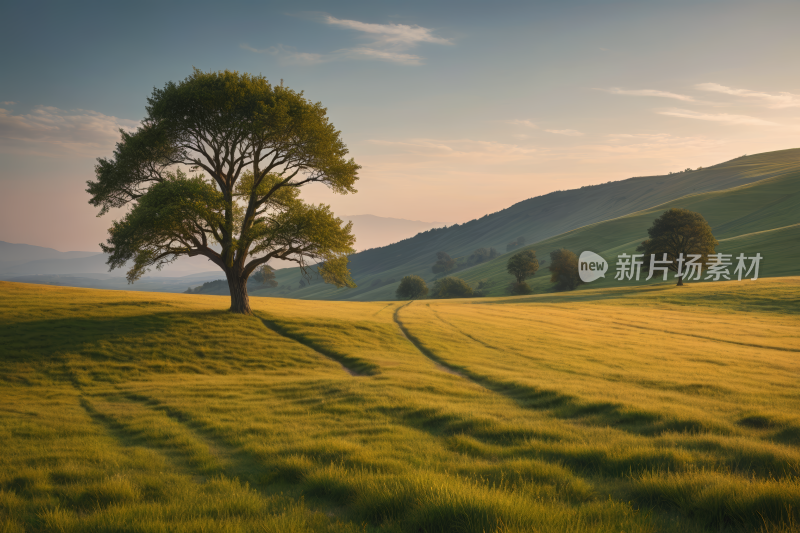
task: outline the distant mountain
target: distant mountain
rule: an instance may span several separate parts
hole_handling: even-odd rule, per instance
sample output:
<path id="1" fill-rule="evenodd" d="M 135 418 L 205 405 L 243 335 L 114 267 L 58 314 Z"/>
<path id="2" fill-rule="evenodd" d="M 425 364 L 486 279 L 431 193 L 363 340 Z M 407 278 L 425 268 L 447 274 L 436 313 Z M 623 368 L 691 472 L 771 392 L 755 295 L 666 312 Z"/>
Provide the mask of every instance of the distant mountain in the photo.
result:
<path id="1" fill-rule="evenodd" d="M 456 274 L 470 281 L 487 278 L 496 279 L 498 284 L 492 292 L 507 284 L 504 264 L 508 259 L 506 245 L 523 236 L 526 246 L 515 249 L 535 249 L 541 261 L 560 243 L 570 244 L 580 254 L 577 243 L 597 252 L 623 247 L 631 241 L 641 242 L 658 211 L 670 206 L 692 206 L 701 198 L 711 200 L 696 204 L 700 214 L 713 213 L 712 229 L 722 238 L 727 239 L 750 233 L 776 230 L 769 234 L 774 241 L 771 246 L 783 256 L 798 246 L 790 240 L 800 222 L 800 192 L 795 192 L 795 185 L 800 182 L 800 148 L 742 157 L 707 168 L 667 175 L 643 177 L 556 192 L 522 201 L 506 209 L 463 224 L 426 231 L 391 245 L 354 254 L 350 258 L 350 268 L 358 289 L 337 289 L 318 280 L 307 286 L 299 288 L 300 273 L 295 269 L 280 270 L 275 274 L 280 285 L 277 289 L 256 291 L 255 294 L 296 298 L 358 300 L 391 300 L 400 278 L 415 273 L 432 283 L 434 276 L 430 269 L 439 251 L 467 259 L 476 249 L 494 247 L 503 255 L 489 262 L 462 270 Z M 654 209 L 643 217 L 624 218 L 631 226 L 621 233 L 614 225 L 605 226 L 606 231 L 578 232 L 579 228 L 589 227 Z M 743 191 L 734 195 L 740 205 L 729 204 L 724 208 L 715 194 L 726 196 L 729 191 Z M 782 267 L 770 275 L 787 275 L 790 262 L 781 259 Z M 566 237 L 579 234 L 587 238 L 572 242 Z M 775 204 L 774 210 L 762 202 L 765 197 Z M 740 189 L 758 182 L 760 187 Z M 537 283 L 545 277 L 544 270 L 537 277 Z"/>
<path id="2" fill-rule="evenodd" d="M 56 276 L 52 282 L 60 285 L 72 282 L 81 287 L 109 288 L 109 282 L 116 288 L 119 283 L 106 281 L 93 283 L 91 280 L 99 279 L 93 274 L 106 274 L 113 278 L 124 276 L 124 271 L 120 270 L 109 273 L 106 254 L 94 252 L 61 252 L 53 249 L 25 244 L 17 244 L 0 241 L 0 279 L 8 279 L 24 277 L 29 280 L 34 276 Z M 362 250 L 383 246 L 412 236 L 420 232 L 445 225 L 437 222 L 424 222 L 367 215 L 340 217 L 353 223 L 353 230 L 357 238 L 356 248 Z M 203 258 L 180 258 L 175 264 L 165 267 L 163 271 L 152 270 L 148 275 L 152 277 L 165 277 L 176 278 L 198 273 L 206 280 L 206 273 L 217 267 Z M 274 268 L 293 268 L 295 263 L 287 261 L 273 260 L 271 263 Z M 224 279 L 224 273 L 220 270 L 216 279 Z"/>
<path id="3" fill-rule="evenodd" d="M 21 265 L 33 261 L 55 259 L 81 259 L 97 255 L 97 252 L 83 252 L 79 251 L 65 252 L 61 252 L 54 249 L 24 244 L 11 243 L 0 241 L 0 271 L 6 270 L 16 265 Z"/>
<path id="4" fill-rule="evenodd" d="M 95 275 L 104 275 L 108 277 L 124 278 L 125 270 L 109 271 L 106 255 L 101 253 L 76 251 L 62 252 L 53 249 L 25 244 L 17 244 L 0 241 L 0 279 L 8 280 L 22 276 L 61 276 L 80 275 L 87 279 L 100 279 Z M 217 268 L 204 258 L 191 258 L 185 257 L 159 271 L 154 269 L 148 273 L 148 277 L 182 277 L 200 273 L 205 281 L 207 277 L 204 273 Z M 77 286 L 89 287 L 84 280 Z"/>

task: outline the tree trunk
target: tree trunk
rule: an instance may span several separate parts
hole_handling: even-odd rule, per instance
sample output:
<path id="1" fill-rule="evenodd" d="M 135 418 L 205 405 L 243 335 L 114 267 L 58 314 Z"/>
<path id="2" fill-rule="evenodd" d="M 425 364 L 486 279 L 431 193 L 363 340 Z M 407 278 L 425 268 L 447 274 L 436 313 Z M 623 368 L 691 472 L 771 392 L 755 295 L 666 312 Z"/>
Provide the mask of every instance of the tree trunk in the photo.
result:
<path id="1" fill-rule="evenodd" d="M 683 286 L 683 276 L 679 276 L 678 279 L 677 286 Z"/>
<path id="2" fill-rule="evenodd" d="M 247 293 L 247 279 L 240 275 L 234 272 L 226 272 L 231 298 L 231 303 L 230 312 L 240 314 L 251 315 L 252 313 L 249 303 L 249 297 Z"/>

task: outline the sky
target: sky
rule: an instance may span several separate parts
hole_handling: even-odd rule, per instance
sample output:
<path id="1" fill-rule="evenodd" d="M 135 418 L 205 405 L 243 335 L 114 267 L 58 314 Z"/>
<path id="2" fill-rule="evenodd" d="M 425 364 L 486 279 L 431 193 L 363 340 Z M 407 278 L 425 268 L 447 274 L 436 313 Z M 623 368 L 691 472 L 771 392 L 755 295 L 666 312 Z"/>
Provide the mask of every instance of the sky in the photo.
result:
<path id="1" fill-rule="evenodd" d="M 322 103 L 361 169 L 357 195 L 336 195 L 320 185 L 303 190 L 306 201 L 329 204 L 337 215 L 373 215 L 413 220 L 463 223 L 537 195 L 610 181 L 713 165 L 746 154 L 800 147 L 799 2 L 680 1 L 428 2 L 371 0 L 366 2 L 15 2 L 0 7 L 4 23 L 0 43 L 0 240 L 68 250 L 98 251 L 117 212 L 98 218 L 85 190 L 97 157 L 110 157 L 120 129 L 136 129 L 153 88 L 188 77 L 194 67 L 206 71 L 227 69 L 263 75 Z"/>

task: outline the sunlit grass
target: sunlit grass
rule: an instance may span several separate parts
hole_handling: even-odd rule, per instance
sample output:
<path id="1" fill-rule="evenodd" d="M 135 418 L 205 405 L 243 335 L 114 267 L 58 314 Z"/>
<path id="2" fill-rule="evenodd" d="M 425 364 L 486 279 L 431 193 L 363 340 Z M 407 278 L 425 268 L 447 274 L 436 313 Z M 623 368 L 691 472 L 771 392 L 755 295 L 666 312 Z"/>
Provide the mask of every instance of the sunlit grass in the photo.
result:
<path id="1" fill-rule="evenodd" d="M 0 283 L 0 505 L 0 531 L 753 531 L 790 531 L 800 519 L 800 397 L 797 393 L 800 341 L 800 277 L 751 282 L 633 288 L 490 300 L 354 303 L 253 298 L 254 317 L 228 315 L 226 297 L 113 292 Z"/>

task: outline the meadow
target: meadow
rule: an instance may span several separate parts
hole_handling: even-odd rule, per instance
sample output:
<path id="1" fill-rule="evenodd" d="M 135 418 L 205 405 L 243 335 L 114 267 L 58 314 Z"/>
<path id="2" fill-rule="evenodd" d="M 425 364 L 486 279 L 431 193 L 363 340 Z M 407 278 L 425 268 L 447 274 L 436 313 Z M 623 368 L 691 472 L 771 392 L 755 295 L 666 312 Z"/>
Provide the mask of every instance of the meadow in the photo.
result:
<path id="1" fill-rule="evenodd" d="M 252 297 L 253 317 L 228 314 L 228 297 L 93 290 L 0 282 L 0 532 L 45 531 L 489 532 L 786 532 L 800 529 L 800 360 L 800 276 L 750 281 L 603 288 L 523 297 L 401 302 L 333 302 Z"/>

